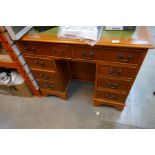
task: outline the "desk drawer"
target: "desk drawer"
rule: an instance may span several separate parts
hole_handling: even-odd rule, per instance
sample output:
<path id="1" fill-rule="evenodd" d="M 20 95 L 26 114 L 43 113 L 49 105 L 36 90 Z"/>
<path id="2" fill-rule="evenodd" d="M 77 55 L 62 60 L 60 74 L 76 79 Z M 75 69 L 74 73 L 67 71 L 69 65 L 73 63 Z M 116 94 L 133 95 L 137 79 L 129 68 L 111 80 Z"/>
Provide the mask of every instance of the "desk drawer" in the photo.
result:
<path id="1" fill-rule="evenodd" d="M 130 78 L 134 78 L 136 74 L 137 68 L 135 67 L 127 67 L 115 66 L 100 64 L 98 66 L 98 71 L 97 73 L 101 75 L 105 75 L 113 77 L 121 77 Z"/>
<path id="2" fill-rule="evenodd" d="M 54 66 L 52 60 L 47 58 L 45 59 L 41 58 L 37 58 L 33 57 L 25 56 L 26 61 L 30 67 L 40 68 L 43 69 L 47 69 L 54 70 Z"/>
<path id="3" fill-rule="evenodd" d="M 108 91 L 104 90 L 97 90 L 96 95 L 97 98 L 108 100 L 114 101 L 122 103 L 124 103 L 126 99 L 126 94 L 113 92 Z"/>
<path id="4" fill-rule="evenodd" d="M 95 47 L 89 48 L 81 47 L 77 47 L 75 48 L 76 54 L 76 58 L 88 60 L 97 60 L 111 62 L 129 63 L 134 64 L 139 64 L 142 60 L 145 54 L 146 53 L 142 50 L 125 49 L 119 48 L 121 49 L 113 48 L 93 48 Z"/>
<path id="5" fill-rule="evenodd" d="M 127 91 L 129 90 L 131 85 L 131 81 L 129 80 L 118 80 L 110 78 L 97 77 L 97 88 L 101 88 L 101 89 L 105 88 L 114 90 Z"/>
<path id="6" fill-rule="evenodd" d="M 69 50 L 69 46 L 65 45 L 59 45 L 51 44 L 43 43 L 45 44 L 39 43 L 33 43 L 21 42 L 17 44 L 19 45 L 18 46 L 24 54 L 28 54 L 43 55 L 51 56 L 60 57 L 66 57 L 70 58 L 71 56 L 71 54 Z"/>
<path id="7" fill-rule="evenodd" d="M 53 81 L 57 82 L 58 80 L 58 78 L 55 72 L 53 71 L 46 71 L 40 70 L 32 69 L 33 74 L 36 79 L 43 80 Z"/>
<path id="8" fill-rule="evenodd" d="M 56 91 L 60 91 L 60 88 L 57 84 L 57 83 L 46 81 L 39 80 L 37 81 L 41 89 L 51 90 Z"/>

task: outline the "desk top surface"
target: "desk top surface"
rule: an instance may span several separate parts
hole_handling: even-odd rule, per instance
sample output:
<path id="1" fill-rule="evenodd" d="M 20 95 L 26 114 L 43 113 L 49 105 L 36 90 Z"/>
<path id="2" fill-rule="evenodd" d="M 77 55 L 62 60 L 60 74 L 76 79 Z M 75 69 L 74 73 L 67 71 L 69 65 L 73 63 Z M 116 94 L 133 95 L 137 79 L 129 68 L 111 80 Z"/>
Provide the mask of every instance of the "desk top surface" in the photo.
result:
<path id="1" fill-rule="evenodd" d="M 132 32 L 133 31 L 107 31 L 103 30 L 102 35 L 100 41 L 94 46 L 110 46 L 125 47 L 144 48 L 152 48 L 154 47 L 153 43 L 153 39 L 151 35 L 149 33 L 147 29 L 147 27 L 141 26 L 136 28 L 136 31 Z M 87 43 L 86 42 L 75 39 L 61 39 L 57 37 L 58 29 L 58 27 L 54 27 L 56 28 L 52 28 L 43 32 L 39 32 L 34 29 L 34 28 L 32 29 L 25 35 L 19 40 L 22 41 L 27 41 L 38 42 L 57 43 L 70 44 L 83 45 L 87 45 Z M 119 43 L 112 43 L 112 40 L 119 40 Z"/>

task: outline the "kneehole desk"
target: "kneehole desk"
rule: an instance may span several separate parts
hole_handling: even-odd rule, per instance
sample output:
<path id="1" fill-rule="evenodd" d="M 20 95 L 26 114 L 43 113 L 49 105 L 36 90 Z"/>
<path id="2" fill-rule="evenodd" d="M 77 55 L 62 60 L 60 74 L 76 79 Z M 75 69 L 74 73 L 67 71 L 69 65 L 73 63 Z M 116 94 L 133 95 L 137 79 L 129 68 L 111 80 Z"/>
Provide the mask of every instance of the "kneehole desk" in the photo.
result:
<path id="1" fill-rule="evenodd" d="M 153 44 L 150 36 L 148 32 L 146 27 L 137 27 L 136 32 L 124 31 L 103 31 L 103 33 L 100 41 L 93 47 L 85 43 L 78 40 L 64 39 L 58 39 L 57 36 L 58 27 L 40 33 L 33 29 L 17 42 L 18 46 L 25 58 L 37 82 L 40 87 L 40 90 L 43 95 L 55 95 L 61 97 L 59 98 L 67 99 L 67 95 L 70 83 L 72 79 L 76 79 L 84 81 L 90 81 L 95 83 L 95 87 L 93 99 L 95 106 L 105 105 L 112 106 L 121 111 L 124 108 L 126 100 L 137 75 L 149 48 L 153 48 Z M 119 40 L 119 43 L 112 43 L 113 40 Z"/>

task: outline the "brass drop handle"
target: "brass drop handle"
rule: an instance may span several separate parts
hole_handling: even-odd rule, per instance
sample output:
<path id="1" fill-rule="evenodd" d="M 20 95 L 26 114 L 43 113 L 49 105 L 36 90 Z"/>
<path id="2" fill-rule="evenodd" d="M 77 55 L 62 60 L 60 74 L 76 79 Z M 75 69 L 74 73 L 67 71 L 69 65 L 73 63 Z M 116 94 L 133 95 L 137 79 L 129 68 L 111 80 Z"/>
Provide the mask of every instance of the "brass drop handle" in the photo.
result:
<path id="1" fill-rule="evenodd" d="M 35 60 L 34 62 L 36 65 L 43 66 L 44 64 L 44 62 L 42 61 Z"/>
<path id="2" fill-rule="evenodd" d="M 34 54 L 35 50 L 34 46 L 33 48 L 32 46 L 29 50 L 30 53 Z"/>
<path id="3" fill-rule="evenodd" d="M 46 74 L 41 74 L 41 77 L 46 80 L 48 79 L 48 75 Z"/>
<path id="4" fill-rule="evenodd" d="M 33 52 L 36 50 L 34 49 L 36 48 L 32 47 L 31 46 L 30 51 L 34 51 Z"/>
<path id="5" fill-rule="evenodd" d="M 52 53 L 55 54 L 56 54 L 56 49 L 52 49 Z"/>
<path id="6" fill-rule="evenodd" d="M 86 56 L 87 54 L 84 50 L 82 53 L 83 56 Z"/>
<path id="7" fill-rule="evenodd" d="M 38 65 L 38 61 L 36 60 L 35 59 L 34 64 Z"/>
<path id="8" fill-rule="evenodd" d="M 127 63 L 128 62 L 133 58 L 133 55 L 132 54 L 128 54 L 127 58 L 125 59 L 122 54 L 118 54 L 118 60 L 121 62 Z"/>
<path id="9" fill-rule="evenodd" d="M 92 50 L 90 53 L 90 56 L 94 56 L 95 54 Z"/>
<path id="10" fill-rule="evenodd" d="M 62 51 L 62 54 L 66 54 L 65 53 L 64 49 L 60 50 Z"/>
<path id="11" fill-rule="evenodd" d="M 105 98 L 106 96 L 109 100 L 110 99 L 116 100 L 116 96 L 111 94 L 105 94 Z"/>
<path id="12" fill-rule="evenodd" d="M 39 65 L 43 66 L 44 64 L 44 62 L 43 61 L 39 61 Z"/>
<path id="13" fill-rule="evenodd" d="M 109 69 L 109 74 L 115 76 L 117 76 L 121 74 L 122 73 L 122 69 L 115 70 L 112 68 Z"/>
<path id="14" fill-rule="evenodd" d="M 118 83 L 114 83 L 108 82 L 107 85 L 109 88 L 115 89 L 120 85 Z"/>
<path id="15" fill-rule="evenodd" d="M 26 46 L 25 49 L 29 51 L 29 53 L 35 54 L 34 53 L 36 49 L 34 47 L 30 47 L 32 48 Z"/>

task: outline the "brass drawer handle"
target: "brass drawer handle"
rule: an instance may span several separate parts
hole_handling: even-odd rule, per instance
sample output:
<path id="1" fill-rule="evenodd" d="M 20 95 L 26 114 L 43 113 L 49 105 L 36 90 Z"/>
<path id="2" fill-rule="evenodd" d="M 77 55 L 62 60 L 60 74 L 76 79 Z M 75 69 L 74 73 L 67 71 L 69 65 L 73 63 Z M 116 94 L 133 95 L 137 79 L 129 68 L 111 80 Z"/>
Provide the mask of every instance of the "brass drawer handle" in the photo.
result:
<path id="1" fill-rule="evenodd" d="M 125 58 L 124 59 L 123 54 L 118 54 L 118 59 L 121 63 L 122 62 L 126 63 L 133 59 L 133 54 L 128 54 L 127 58 Z"/>
<path id="2" fill-rule="evenodd" d="M 57 53 L 56 49 L 52 49 L 52 53 L 55 54 Z"/>
<path id="3" fill-rule="evenodd" d="M 86 56 L 87 54 L 84 50 L 82 53 L 82 56 Z"/>
<path id="4" fill-rule="evenodd" d="M 115 89 L 120 85 L 118 83 L 114 83 L 108 82 L 107 85 L 109 88 Z"/>
<path id="5" fill-rule="evenodd" d="M 89 55 L 84 51 L 83 50 L 82 55 L 84 58 L 84 59 L 89 60 L 91 60 L 94 55 L 95 55 L 94 52 L 90 52 Z"/>
<path id="6" fill-rule="evenodd" d="M 34 52 L 36 50 L 34 49 L 36 48 L 32 47 L 31 46 L 30 51 Z"/>
<path id="7" fill-rule="evenodd" d="M 105 94 L 105 97 L 109 99 L 116 100 L 116 96 L 111 94 Z"/>
<path id="8" fill-rule="evenodd" d="M 122 73 L 122 69 L 114 70 L 116 69 L 110 68 L 109 70 L 109 74 L 115 76 L 117 76 L 121 74 Z"/>
<path id="9" fill-rule="evenodd" d="M 90 56 L 94 56 L 95 54 L 92 50 L 90 53 Z"/>
<path id="10" fill-rule="evenodd" d="M 83 51 L 82 53 L 82 57 L 83 56 L 87 59 L 92 59 L 90 58 L 89 57 L 89 56 L 93 57 L 95 54 L 92 50 L 89 54 L 88 56 L 87 52 Z M 88 57 L 85 57 L 86 56 Z"/>
<path id="11" fill-rule="evenodd" d="M 38 63 L 38 60 L 35 60 L 34 63 L 36 65 L 38 65 L 39 61 Z"/>
<path id="12" fill-rule="evenodd" d="M 55 87 L 47 84 L 43 85 L 46 86 L 44 87 L 51 90 L 55 89 Z"/>
<path id="13" fill-rule="evenodd" d="M 48 79 L 48 75 L 46 74 L 41 74 L 42 79 L 47 80 Z"/>
<path id="14" fill-rule="evenodd" d="M 26 50 L 30 52 L 28 53 L 30 53 L 34 54 L 36 50 L 34 47 L 25 47 Z"/>
<path id="15" fill-rule="evenodd" d="M 43 66 L 44 64 L 44 62 L 43 61 L 39 61 L 39 65 Z"/>
<path id="16" fill-rule="evenodd" d="M 44 66 L 44 62 L 43 61 L 35 60 L 34 63 L 36 65 L 38 65 L 42 67 Z"/>
<path id="17" fill-rule="evenodd" d="M 61 51 L 63 55 L 65 54 L 65 50 L 63 48 Z"/>

